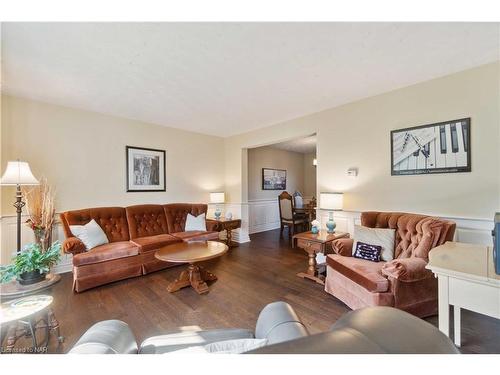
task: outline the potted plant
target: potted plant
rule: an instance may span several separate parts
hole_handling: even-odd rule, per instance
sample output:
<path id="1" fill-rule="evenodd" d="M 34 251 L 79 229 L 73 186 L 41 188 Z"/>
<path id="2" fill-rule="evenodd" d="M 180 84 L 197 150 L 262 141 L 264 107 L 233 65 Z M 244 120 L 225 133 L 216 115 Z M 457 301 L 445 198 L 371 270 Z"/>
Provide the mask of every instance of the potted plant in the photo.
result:
<path id="1" fill-rule="evenodd" d="M 55 212 L 55 195 L 53 189 L 48 183 L 46 177 L 41 177 L 39 185 L 28 188 L 23 188 L 23 194 L 26 198 L 26 207 L 29 218 L 25 223 L 33 230 L 35 237 L 35 242 L 41 245 L 43 251 L 45 251 L 51 242 L 52 230 L 54 222 Z"/>
<path id="2" fill-rule="evenodd" d="M 6 283 L 10 281 L 16 277 L 20 284 L 25 285 L 31 284 L 45 280 L 46 273 L 50 271 L 50 267 L 56 264 L 60 258 L 61 254 L 61 244 L 56 240 L 48 249 L 44 251 L 40 243 L 34 243 L 26 245 L 21 252 L 14 257 L 11 264 L 4 266 L 0 266 L 0 283 Z"/>

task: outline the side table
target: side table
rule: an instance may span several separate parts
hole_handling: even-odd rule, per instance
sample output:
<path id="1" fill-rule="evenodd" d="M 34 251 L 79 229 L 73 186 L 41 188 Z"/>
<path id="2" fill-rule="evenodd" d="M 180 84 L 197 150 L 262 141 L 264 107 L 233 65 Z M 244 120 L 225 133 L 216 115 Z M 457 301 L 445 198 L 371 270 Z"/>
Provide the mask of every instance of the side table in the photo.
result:
<path id="1" fill-rule="evenodd" d="M 221 219 L 214 219 L 221 224 L 221 231 L 225 229 L 226 235 L 226 245 L 229 247 L 233 247 L 238 246 L 232 243 L 232 231 L 241 227 L 241 220 L 239 219 L 231 219 L 231 220 L 223 218 L 219 218 Z"/>
<path id="2" fill-rule="evenodd" d="M 8 353 L 12 353 L 15 345 L 19 338 L 26 337 L 31 337 L 32 341 L 32 346 L 29 353 L 45 352 L 50 338 L 50 332 L 55 331 L 59 342 L 63 342 L 64 338 L 60 334 L 59 324 L 50 306 L 53 301 L 53 297 L 45 295 L 35 295 L 17 299 L 1 304 L 0 311 L 0 325 L 8 325 L 7 338 L 7 345 L 2 348 L 2 352 Z M 44 343 L 39 343 L 37 339 L 36 332 L 41 329 L 45 330 Z"/>
<path id="3" fill-rule="evenodd" d="M 293 236 L 293 241 L 294 247 L 299 247 L 308 253 L 308 269 L 304 272 L 298 272 L 297 277 L 306 278 L 314 281 L 319 284 L 324 285 L 324 276 L 322 276 L 317 264 L 316 257 L 316 253 L 322 253 L 326 255 L 327 251 L 327 246 L 334 240 L 341 238 L 348 238 L 350 233 L 340 232 L 329 233 L 326 231 L 321 231 L 317 234 L 314 234 L 311 231 L 300 233 Z"/>
<path id="4" fill-rule="evenodd" d="M 37 283 L 26 285 L 22 285 L 15 280 L 5 284 L 0 284 L 0 298 L 3 300 L 13 299 L 34 294 L 51 288 L 62 279 L 59 274 L 51 274 L 46 275 L 45 280 Z"/>
<path id="5" fill-rule="evenodd" d="M 439 330 L 450 337 L 449 307 L 453 304 L 454 312 L 454 344 L 461 347 L 461 309 L 466 309 L 495 318 L 500 320 L 500 275 L 495 274 L 492 248 L 482 245 L 453 242 L 448 242 L 434 248 L 429 253 L 429 261 L 426 268 L 432 271 L 438 279 L 438 318 Z"/>

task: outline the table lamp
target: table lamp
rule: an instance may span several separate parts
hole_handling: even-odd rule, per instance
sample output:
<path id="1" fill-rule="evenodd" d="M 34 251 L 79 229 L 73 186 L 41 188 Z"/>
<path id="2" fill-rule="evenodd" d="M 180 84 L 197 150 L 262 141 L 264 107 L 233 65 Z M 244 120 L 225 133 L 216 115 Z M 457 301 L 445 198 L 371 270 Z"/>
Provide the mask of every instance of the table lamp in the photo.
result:
<path id="1" fill-rule="evenodd" d="M 324 210 L 329 210 L 329 219 L 326 225 L 328 233 L 334 233 L 335 227 L 336 229 L 336 224 L 333 219 L 333 211 L 337 211 L 342 210 L 343 206 L 343 193 L 320 193 L 320 208 Z"/>
<path id="2" fill-rule="evenodd" d="M 221 216 L 221 211 L 219 206 L 217 205 L 225 202 L 225 193 L 223 192 L 211 192 L 210 195 L 210 202 L 214 204 L 216 204 L 216 209 L 214 213 L 215 219 L 219 220 Z"/>
<path id="3" fill-rule="evenodd" d="M 17 160 L 18 161 L 9 161 L 6 169 L 0 180 L 0 185 L 11 186 L 16 186 L 16 202 L 12 205 L 16 208 L 17 216 L 17 253 L 21 252 L 21 219 L 22 207 L 26 204 L 22 199 L 21 185 L 38 185 L 39 183 L 32 173 L 28 163 Z"/>

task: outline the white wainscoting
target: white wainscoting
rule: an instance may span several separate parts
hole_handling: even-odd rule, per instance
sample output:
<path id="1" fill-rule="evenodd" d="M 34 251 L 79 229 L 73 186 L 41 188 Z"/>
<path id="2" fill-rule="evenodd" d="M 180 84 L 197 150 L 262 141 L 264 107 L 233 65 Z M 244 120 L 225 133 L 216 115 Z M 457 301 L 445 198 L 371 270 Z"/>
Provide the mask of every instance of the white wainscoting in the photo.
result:
<path id="1" fill-rule="evenodd" d="M 272 230 L 280 227 L 280 222 L 278 200 L 276 199 L 267 199 L 263 200 L 253 200 L 248 202 L 249 224 L 249 234 Z"/>
<path id="2" fill-rule="evenodd" d="M 454 241 L 492 246 L 493 244 L 492 236 L 491 232 L 493 228 L 493 219 L 490 220 L 486 219 L 466 218 L 445 216 L 441 215 L 432 215 L 445 219 L 450 220 L 455 222 L 457 226 L 455 233 Z M 348 232 L 352 234 L 354 229 L 354 225 L 360 225 L 360 212 L 352 211 L 339 211 L 334 213 L 334 219 L 337 225 L 337 230 Z M 317 216 L 324 227 L 327 220 L 328 222 L 328 211 L 322 210 L 318 210 L 319 215 Z"/>
<path id="3" fill-rule="evenodd" d="M 8 264 L 16 252 L 17 242 L 17 216 L 5 216 L 0 219 L 1 240 L 0 244 L 1 248 L 1 264 Z M 72 269 L 72 255 L 62 254 L 61 259 L 57 265 L 53 267 L 53 272 L 58 273 L 70 272 Z M 22 246 L 34 242 L 34 235 L 32 230 L 23 223 L 29 218 L 23 214 L 21 228 Z M 52 241 L 58 240 L 62 242 L 65 237 L 61 223 L 57 220 L 54 227 Z"/>
<path id="4" fill-rule="evenodd" d="M 280 228 L 280 221 L 278 199 L 274 198 L 275 199 L 269 199 L 251 200 L 248 202 L 249 222 L 249 234 L 251 234 Z M 304 203 L 307 203 L 312 197 L 304 197 Z"/>
<path id="5" fill-rule="evenodd" d="M 436 216 L 456 222 L 457 226 L 455 234 L 455 241 L 492 246 L 492 238 L 491 231 L 493 228 L 493 219 L 454 217 L 439 215 L 434 215 Z M 277 200 L 274 199 L 270 200 L 257 200 L 248 202 L 249 214 L 249 234 L 276 229 L 280 227 L 279 216 L 279 210 Z M 354 225 L 360 225 L 360 218 L 361 212 L 353 211 L 338 211 L 334 213 L 334 217 L 338 230 L 353 233 Z M 328 211 L 318 209 L 317 216 L 323 227 L 328 219 Z"/>
<path id="6" fill-rule="evenodd" d="M 280 227 L 279 216 L 279 211 L 277 199 L 257 200 L 246 203 L 228 203 L 222 206 L 224 213 L 228 211 L 232 212 L 234 218 L 244 217 L 248 213 L 248 222 L 243 220 L 241 229 L 233 231 L 233 240 L 240 243 L 250 242 L 249 234 L 276 229 Z M 457 229 L 455 235 L 455 241 L 492 246 L 492 238 L 491 231 L 493 227 L 493 220 L 442 216 L 441 217 L 457 222 Z M 0 219 L 0 228 L 1 232 L 0 239 L 1 252 L 0 259 L 2 265 L 8 263 L 16 250 L 16 216 L 5 216 Z M 338 230 L 353 233 L 354 225 L 360 224 L 360 212 L 350 211 L 341 211 L 334 214 Z M 72 255 L 63 254 L 59 263 L 53 268 L 53 272 L 59 273 L 70 272 L 72 268 Z M 23 245 L 34 241 L 33 231 L 22 223 L 22 241 Z M 64 237 L 62 226 L 60 222 L 56 222 L 53 234 L 53 241 L 58 240 L 62 241 Z M 318 218 L 324 227 L 328 217 L 328 211 L 318 210 Z M 23 222 L 28 218 L 23 216 Z"/>

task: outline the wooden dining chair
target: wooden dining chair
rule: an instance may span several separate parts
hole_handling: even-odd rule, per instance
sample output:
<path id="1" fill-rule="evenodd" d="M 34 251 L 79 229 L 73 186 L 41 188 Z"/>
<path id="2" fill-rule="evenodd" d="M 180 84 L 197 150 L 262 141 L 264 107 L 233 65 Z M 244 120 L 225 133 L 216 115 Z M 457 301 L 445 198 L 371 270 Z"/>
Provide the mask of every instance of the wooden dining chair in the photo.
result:
<path id="1" fill-rule="evenodd" d="M 290 239 L 295 233 L 297 225 L 304 227 L 306 221 L 303 215 L 297 215 L 294 211 L 294 199 L 288 192 L 284 191 L 278 197 L 279 208 L 280 216 L 280 237 L 282 238 L 285 225 L 288 229 L 288 235 Z"/>

